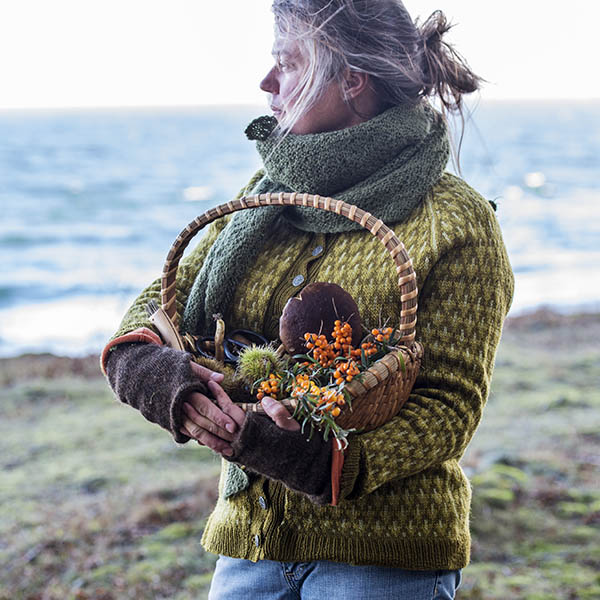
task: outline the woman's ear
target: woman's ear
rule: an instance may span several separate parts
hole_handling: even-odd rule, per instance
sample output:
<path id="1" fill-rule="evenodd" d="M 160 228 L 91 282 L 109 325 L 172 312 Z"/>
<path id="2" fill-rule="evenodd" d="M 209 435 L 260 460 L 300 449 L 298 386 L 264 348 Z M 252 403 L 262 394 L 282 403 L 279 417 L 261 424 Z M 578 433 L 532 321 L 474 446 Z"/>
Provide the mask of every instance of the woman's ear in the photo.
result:
<path id="1" fill-rule="evenodd" d="M 346 99 L 351 100 L 357 98 L 362 93 L 369 88 L 369 75 L 365 73 L 356 71 L 348 71 L 344 79 L 344 88 Z"/>

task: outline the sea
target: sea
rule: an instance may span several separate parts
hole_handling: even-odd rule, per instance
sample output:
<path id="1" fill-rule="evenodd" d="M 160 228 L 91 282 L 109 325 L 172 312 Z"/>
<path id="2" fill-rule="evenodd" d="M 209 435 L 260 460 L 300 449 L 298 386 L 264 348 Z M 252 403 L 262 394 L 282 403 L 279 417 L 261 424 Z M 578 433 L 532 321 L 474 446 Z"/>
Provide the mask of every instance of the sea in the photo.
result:
<path id="1" fill-rule="evenodd" d="M 0 111 L 0 357 L 46 352 L 74 356 L 97 353 L 117 327 L 125 310 L 143 287 L 158 277 L 172 242 L 185 225 L 210 207 L 230 200 L 260 165 L 254 146 L 243 136 L 249 120 L 265 112 L 263 107 L 202 107 L 184 108 Z M 461 140 L 459 123 L 454 128 L 455 147 L 460 146 L 460 174 L 488 199 L 494 202 L 517 281 L 511 314 L 516 315 L 545 305 L 561 312 L 600 310 L 600 102 L 492 102 L 470 106 Z"/>

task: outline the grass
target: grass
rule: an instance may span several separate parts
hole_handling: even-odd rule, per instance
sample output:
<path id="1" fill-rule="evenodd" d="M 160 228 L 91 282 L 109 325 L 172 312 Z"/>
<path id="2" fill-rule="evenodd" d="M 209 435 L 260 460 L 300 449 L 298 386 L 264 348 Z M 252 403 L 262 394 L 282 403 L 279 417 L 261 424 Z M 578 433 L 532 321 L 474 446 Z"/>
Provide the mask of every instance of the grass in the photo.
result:
<path id="1" fill-rule="evenodd" d="M 0 361 L 0 406 L 0 600 L 170 599 L 181 600 L 205 598 L 216 557 L 205 554 L 198 542 L 206 519 L 215 501 L 218 461 L 210 452 L 196 445 L 176 446 L 166 434 L 111 398 L 104 381 L 97 375 L 95 358 L 62 360 L 46 355 Z M 472 564 L 463 572 L 463 583 L 456 597 L 462 600 L 526 599 L 535 600 L 600 598 L 600 341 L 600 317 L 545 318 L 543 314 L 528 320 L 515 320 L 506 330 L 498 356 L 493 388 L 480 427 L 461 464 L 473 482 L 472 531 L 473 535 Z"/>
<path id="2" fill-rule="evenodd" d="M 215 557 L 205 554 L 199 544 L 204 522 L 215 500 L 218 460 L 208 451 L 193 444 L 179 449 L 163 432 L 145 423 L 133 410 L 121 406 L 111 398 L 102 378 L 63 378 L 20 382 L 0 391 L 0 452 L 3 474 L 0 489 L 0 599 L 175 598 L 196 598 L 208 589 Z"/>

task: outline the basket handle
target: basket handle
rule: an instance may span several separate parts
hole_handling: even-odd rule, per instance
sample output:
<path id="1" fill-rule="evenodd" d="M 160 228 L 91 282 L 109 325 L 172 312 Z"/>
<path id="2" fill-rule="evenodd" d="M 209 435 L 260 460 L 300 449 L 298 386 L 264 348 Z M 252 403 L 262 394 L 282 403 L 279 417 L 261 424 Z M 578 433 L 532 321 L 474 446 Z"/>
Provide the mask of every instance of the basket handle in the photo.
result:
<path id="1" fill-rule="evenodd" d="M 416 283 L 416 274 L 404 246 L 392 231 L 379 219 L 358 207 L 330 197 L 322 197 L 318 195 L 280 192 L 246 196 L 215 207 L 202 214 L 188 224 L 175 240 L 167 256 L 163 269 L 161 283 L 161 298 L 162 308 L 173 322 L 177 325 L 177 319 L 175 297 L 177 268 L 184 251 L 193 237 L 203 228 L 218 218 L 236 211 L 264 206 L 280 205 L 285 206 L 307 206 L 339 214 L 359 224 L 377 238 L 384 246 L 395 263 L 401 295 L 401 308 L 399 330 L 402 335 L 399 341 L 406 344 L 415 340 L 415 334 L 418 290 Z"/>

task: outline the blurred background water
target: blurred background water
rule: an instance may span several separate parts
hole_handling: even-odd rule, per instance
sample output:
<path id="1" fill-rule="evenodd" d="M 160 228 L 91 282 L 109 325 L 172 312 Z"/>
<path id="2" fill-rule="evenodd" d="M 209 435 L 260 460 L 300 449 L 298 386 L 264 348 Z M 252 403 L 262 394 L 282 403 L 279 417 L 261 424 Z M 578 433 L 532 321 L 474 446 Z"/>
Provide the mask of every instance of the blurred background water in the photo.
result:
<path id="1" fill-rule="evenodd" d="M 246 108 L 155 109 L 0 112 L 0 253 L 0 356 L 47 351 L 70 355 L 97 352 L 115 329 L 127 306 L 143 287 L 158 276 L 171 243 L 184 225 L 208 208 L 230 199 L 260 165 L 254 147 L 242 133 L 249 120 L 260 113 L 260 109 Z M 490 102 L 478 106 L 468 123 L 461 151 L 462 175 L 473 187 L 495 202 L 516 277 L 516 290 L 512 314 L 546 304 L 564 312 L 600 307 L 600 210 L 600 103 L 566 102 L 528 103 Z"/>

